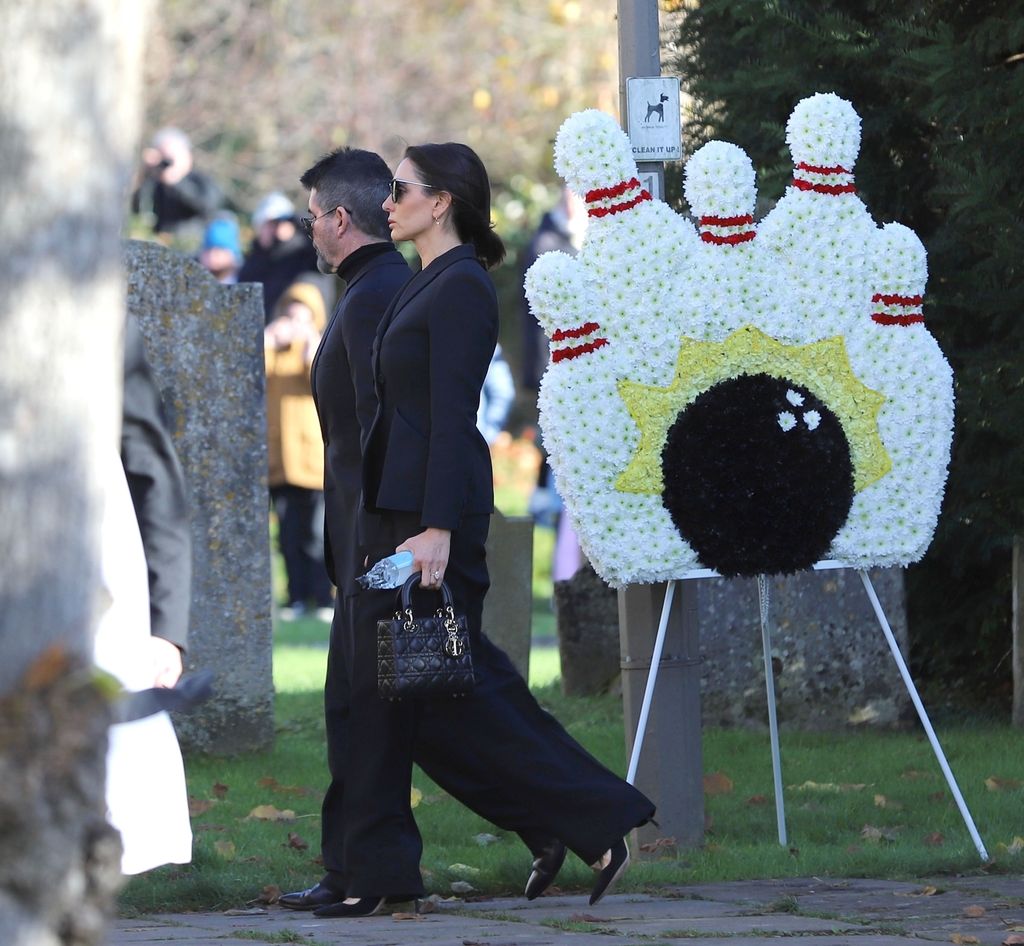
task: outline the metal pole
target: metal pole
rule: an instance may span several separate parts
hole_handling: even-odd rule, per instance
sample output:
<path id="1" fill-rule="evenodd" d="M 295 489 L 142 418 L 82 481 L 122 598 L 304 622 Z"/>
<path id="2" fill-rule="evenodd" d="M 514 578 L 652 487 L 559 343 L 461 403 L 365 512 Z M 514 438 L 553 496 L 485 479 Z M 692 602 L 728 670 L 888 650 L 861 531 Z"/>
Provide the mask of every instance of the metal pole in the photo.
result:
<path id="1" fill-rule="evenodd" d="M 623 127 L 627 127 L 627 110 L 626 79 L 632 77 L 656 77 L 661 75 L 660 50 L 660 26 L 657 0 L 618 0 L 618 25 L 620 120 Z M 652 195 L 657 199 L 664 199 L 664 165 L 660 162 L 638 162 L 638 169 L 641 180 L 650 180 Z"/>
<path id="2" fill-rule="evenodd" d="M 665 636 L 669 621 L 676 585 L 676 581 L 670 581 L 667 586 L 657 635 L 653 651 L 641 709 L 626 779 L 629 784 L 634 784 L 645 733 L 663 651 Z"/>
<path id="3" fill-rule="evenodd" d="M 757 575 L 757 584 L 759 600 L 767 700 L 773 773 L 778 835 L 780 845 L 785 846 L 787 841 L 781 768 L 781 758 L 774 686 L 774 676 L 771 655 L 770 608 L 768 580 L 765 575 Z"/>
<path id="4" fill-rule="evenodd" d="M 902 655 L 866 570 L 859 570 L 859 574 L 898 668 L 948 785 L 978 853 L 983 861 L 988 861 L 989 857 L 934 731 Z"/>

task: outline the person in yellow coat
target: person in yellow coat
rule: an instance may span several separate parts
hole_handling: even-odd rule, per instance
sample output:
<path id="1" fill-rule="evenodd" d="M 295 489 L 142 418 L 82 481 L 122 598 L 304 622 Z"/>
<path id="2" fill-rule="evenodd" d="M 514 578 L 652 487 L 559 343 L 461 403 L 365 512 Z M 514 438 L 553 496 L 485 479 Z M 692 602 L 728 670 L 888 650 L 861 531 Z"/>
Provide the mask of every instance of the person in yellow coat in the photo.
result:
<path id="1" fill-rule="evenodd" d="M 274 317 L 264 330 L 267 400 L 269 482 L 271 502 L 278 520 L 280 550 L 284 561 L 287 580 L 286 604 L 278 614 L 287 621 L 311 611 L 323 620 L 330 620 L 333 614 L 332 588 L 324 562 L 323 524 L 324 520 L 324 456 L 320 427 L 310 387 L 309 371 L 326 322 L 325 302 L 319 288 L 312 283 L 296 282 L 283 293 L 275 308 Z"/>

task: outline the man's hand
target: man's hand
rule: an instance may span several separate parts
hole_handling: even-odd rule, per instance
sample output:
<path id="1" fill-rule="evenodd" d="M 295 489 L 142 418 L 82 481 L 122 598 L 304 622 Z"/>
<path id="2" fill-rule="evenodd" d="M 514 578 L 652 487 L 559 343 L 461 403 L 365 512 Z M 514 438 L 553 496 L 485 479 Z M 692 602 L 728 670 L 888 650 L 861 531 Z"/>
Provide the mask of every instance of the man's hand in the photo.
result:
<path id="1" fill-rule="evenodd" d="M 162 638 L 156 637 L 150 637 L 150 644 L 151 659 L 154 673 L 153 686 L 158 687 L 173 688 L 183 672 L 182 651 L 174 644 Z"/>

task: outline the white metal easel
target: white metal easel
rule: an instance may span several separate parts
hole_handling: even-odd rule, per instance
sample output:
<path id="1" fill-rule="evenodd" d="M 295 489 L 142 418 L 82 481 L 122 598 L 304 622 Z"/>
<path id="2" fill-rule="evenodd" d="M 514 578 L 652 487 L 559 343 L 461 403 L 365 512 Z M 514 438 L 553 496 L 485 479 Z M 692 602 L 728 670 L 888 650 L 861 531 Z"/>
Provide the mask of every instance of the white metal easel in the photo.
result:
<path id="1" fill-rule="evenodd" d="M 857 570 L 898 669 L 967 829 L 983 862 L 990 859 L 934 731 L 885 614 L 866 571 Z M 779 739 L 771 651 L 769 586 L 765 576 L 760 575 L 757 579 L 774 784 L 775 801 L 779 843 L 784 847 L 787 843 Z M 655 642 L 627 775 L 627 782 L 634 783 L 654 692 L 676 585 L 675 579 L 667 583 L 661 617 Z M 699 569 L 685 573 L 678 581 L 721 576 L 715 570 Z M 851 568 L 843 563 L 829 560 L 816 563 L 813 570 Z"/>

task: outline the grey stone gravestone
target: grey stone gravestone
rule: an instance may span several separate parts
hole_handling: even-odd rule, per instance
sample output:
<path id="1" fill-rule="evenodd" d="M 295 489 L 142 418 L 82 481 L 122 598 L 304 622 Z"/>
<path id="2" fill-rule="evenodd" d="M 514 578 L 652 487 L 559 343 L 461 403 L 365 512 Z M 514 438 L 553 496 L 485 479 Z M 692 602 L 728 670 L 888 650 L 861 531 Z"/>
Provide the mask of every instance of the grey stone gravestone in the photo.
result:
<path id="1" fill-rule="evenodd" d="M 834 570 L 770 578 L 770 621 L 776 702 L 780 726 L 805 730 L 841 728 L 852 725 L 889 726 L 909 716 L 911 702 L 856 571 Z M 759 606 L 755 579 L 698 579 L 686 583 L 695 587 L 701 670 L 701 709 L 705 726 L 768 725 Z M 586 580 L 587 567 L 568 582 L 557 583 L 555 591 L 563 669 L 563 686 L 567 693 L 599 692 L 588 688 L 593 681 L 610 680 L 619 672 L 619 654 L 604 645 L 607 623 L 616 618 L 614 593 L 598 581 L 597 587 Z M 896 639 L 906 657 L 907 630 L 902 570 L 877 568 L 869 573 Z M 661 611 L 650 615 L 652 643 Z M 666 662 L 674 657 L 666 651 Z"/>
<path id="2" fill-rule="evenodd" d="M 507 653 L 523 677 L 528 681 L 532 614 L 532 578 L 533 520 L 528 517 L 506 517 L 497 509 L 491 518 L 486 550 L 491 585 L 484 602 L 482 622 L 484 632 L 494 643 Z"/>
<path id="3" fill-rule="evenodd" d="M 187 669 L 210 668 L 215 674 L 216 696 L 192 713 L 175 717 L 182 744 L 205 752 L 228 754 L 265 748 L 274 741 L 272 643 L 262 299 L 259 285 L 220 286 L 199 264 L 152 242 L 129 241 L 125 245 L 129 308 L 139 317 L 148 357 L 162 395 L 188 486 L 193 545 L 193 575 L 190 638 Z"/>
<path id="4" fill-rule="evenodd" d="M 856 570 L 806 572 L 770 579 L 770 621 L 775 692 L 780 727 L 808 730 L 838 728 L 851 725 L 887 726 L 896 723 L 910 711 L 910 700 Z M 702 711 L 706 725 L 762 725 L 767 722 L 762 643 L 756 582 L 752 579 L 710 579 L 697 581 L 702 667 Z M 902 570 L 895 568 L 870 570 L 870 576 L 900 648 L 906 654 L 907 631 Z"/>

